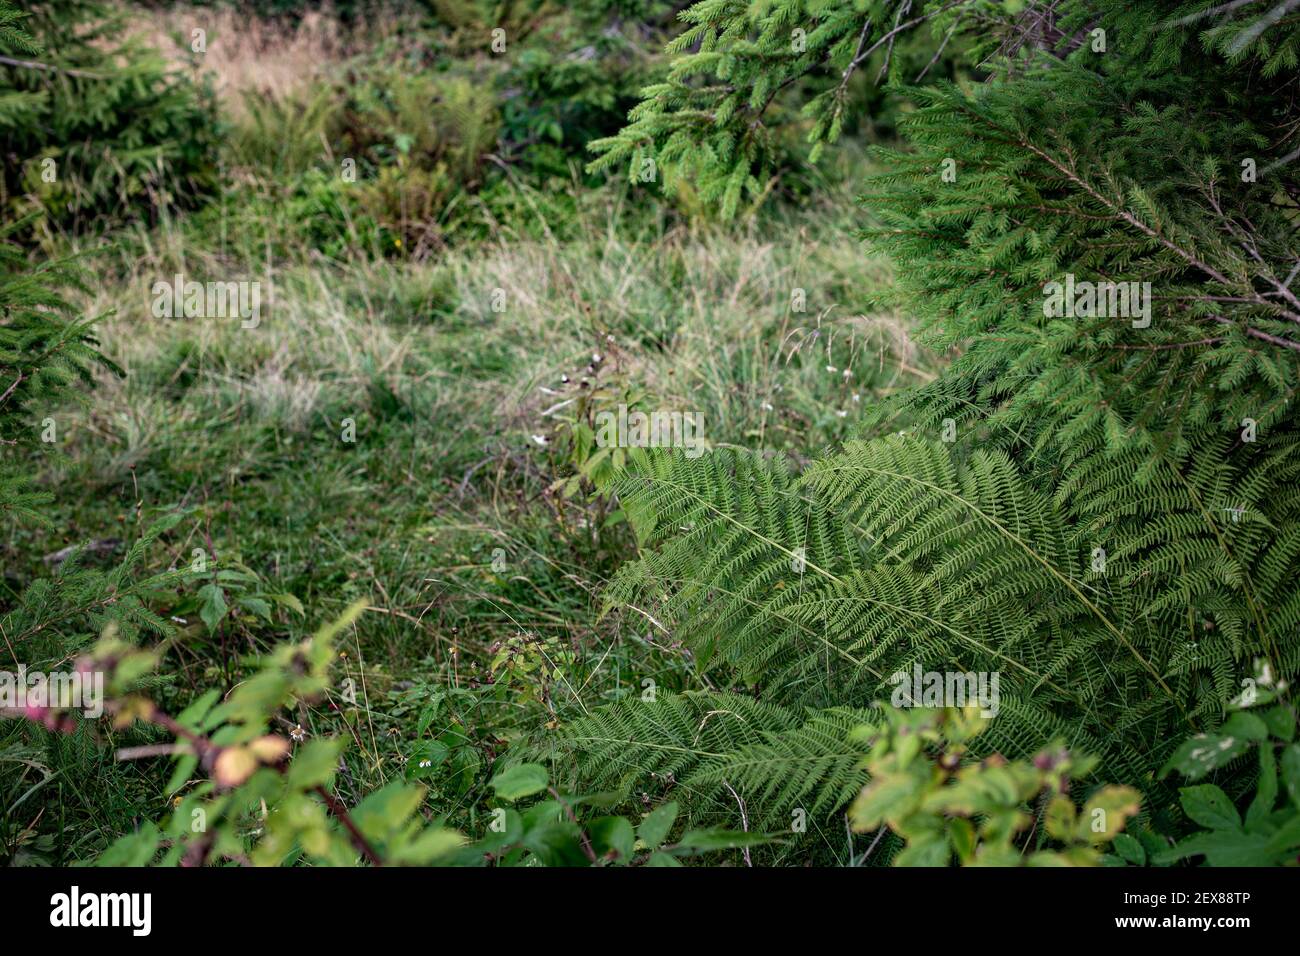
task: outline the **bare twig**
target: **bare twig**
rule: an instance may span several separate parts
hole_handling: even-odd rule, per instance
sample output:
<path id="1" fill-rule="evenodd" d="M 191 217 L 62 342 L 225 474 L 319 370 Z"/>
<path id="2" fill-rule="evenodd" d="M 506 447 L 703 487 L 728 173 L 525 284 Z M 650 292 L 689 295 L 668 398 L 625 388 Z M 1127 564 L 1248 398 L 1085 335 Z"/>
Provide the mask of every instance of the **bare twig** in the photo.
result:
<path id="1" fill-rule="evenodd" d="M 108 75 L 75 69 L 55 66 L 34 61 L 20 60 L 0 55 L 0 64 L 49 72 L 62 73 L 66 75 L 95 79 L 109 79 Z"/>
<path id="2" fill-rule="evenodd" d="M 737 801 L 741 816 L 742 824 L 742 828 L 745 832 L 749 831 L 747 812 L 744 802 L 738 794 L 731 786 L 727 780 L 723 779 L 722 783 Z M 753 867 L 749 846 L 744 846 L 742 850 L 747 867 Z"/>
<path id="3" fill-rule="evenodd" d="M 158 756 L 170 756 L 180 753 L 187 752 L 191 749 L 187 744 L 170 743 L 166 744 L 145 745 L 118 749 L 115 754 L 116 761 L 127 761 Z"/>

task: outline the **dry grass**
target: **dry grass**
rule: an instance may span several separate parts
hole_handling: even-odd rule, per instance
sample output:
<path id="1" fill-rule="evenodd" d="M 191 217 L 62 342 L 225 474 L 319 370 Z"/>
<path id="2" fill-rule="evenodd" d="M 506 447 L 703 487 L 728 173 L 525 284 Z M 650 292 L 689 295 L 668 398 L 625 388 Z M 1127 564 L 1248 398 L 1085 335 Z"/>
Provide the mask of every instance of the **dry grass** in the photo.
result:
<path id="1" fill-rule="evenodd" d="M 231 8 L 177 6 L 146 12 L 131 6 L 132 34 L 159 51 L 174 67 L 189 70 L 195 65 L 212 76 L 216 90 L 228 110 L 237 115 L 243 108 L 243 93 L 284 99 L 314 80 L 328 74 L 356 52 L 404 31 L 411 15 L 381 6 L 351 27 L 340 22 L 328 8 L 305 13 L 296 23 L 288 20 L 265 20 Z M 191 51 L 192 38 L 196 29 L 205 30 L 206 52 L 199 54 Z"/>

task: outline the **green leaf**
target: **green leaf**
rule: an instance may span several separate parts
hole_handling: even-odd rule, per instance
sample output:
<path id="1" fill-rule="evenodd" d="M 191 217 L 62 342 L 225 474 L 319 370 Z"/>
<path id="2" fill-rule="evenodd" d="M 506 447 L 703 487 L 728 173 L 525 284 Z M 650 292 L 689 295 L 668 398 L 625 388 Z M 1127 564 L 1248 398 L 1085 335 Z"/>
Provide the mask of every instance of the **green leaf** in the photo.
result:
<path id="1" fill-rule="evenodd" d="M 1057 840 L 1066 840 L 1070 839 L 1078 817 L 1078 812 L 1072 800 L 1066 795 L 1058 794 L 1048 806 L 1044 819 L 1044 824 L 1047 834 Z"/>
<path id="2" fill-rule="evenodd" d="M 452 749 L 440 741 L 425 740 L 416 742 L 408 751 L 405 771 L 408 778 L 421 778 L 433 776 L 447 759 Z"/>
<path id="3" fill-rule="evenodd" d="M 363 833 L 372 839 L 383 841 L 415 812 L 424 796 L 424 788 L 406 784 L 401 781 L 394 781 L 364 798 L 351 813 L 352 819 Z"/>
<path id="4" fill-rule="evenodd" d="M 1199 779 L 1214 770 L 1225 765 L 1242 754 L 1248 749 L 1250 741 L 1244 737 L 1235 737 L 1216 734 L 1197 734 L 1182 743 L 1162 768 L 1159 777 L 1164 778 L 1170 771 L 1176 771 L 1193 780 Z"/>
<path id="5" fill-rule="evenodd" d="M 977 837 L 973 824 L 965 818 L 957 817 L 948 821 L 948 838 L 953 850 L 962 864 L 966 865 L 973 859 L 977 848 Z"/>
<path id="6" fill-rule="evenodd" d="M 203 694 L 177 715 L 175 719 L 178 724 L 190 730 L 198 730 L 203 720 L 222 695 L 220 689 L 212 689 Z"/>
<path id="7" fill-rule="evenodd" d="M 287 779 L 290 786 L 302 790 L 327 785 L 332 779 L 345 743 L 344 737 L 334 738 L 318 737 L 295 749 L 287 774 Z"/>
<path id="8" fill-rule="evenodd" d="M 893 865 L 901 867 L 930 867 L 945 866 L 950 863 L 951 853 L 948 843 L 941 832 L 932 832 L 928 831 L 913 836 L 905 847 L 893 861 Z"/>
<path id="9" fill-rule="evenodd" d="M 521 843 L 536 855 L 538 861 L 547 866 L 587 866 L 591 864 L 581 846 L 581 833 L 578 826 L 567 820 L 559 820 L 528 829 Z"/>
<path id="10" fill-rule="evenodd" d="M 604 856 L 612 852 L 616 859 L 624 862 L 632 857 L 635 838 L 635 834 L 631 823 L 621 816 L 605 816 L 592 821 L 587 829 L 594 850 L 598 856 Z"/>
<path id="11" fill-rule="evenodd" d="M 267 598 L 276 603 L 288 607 L 301 616 L 305 615 L 305 610 L 299 599 L 293 594 L 286 592 L 278 592 L 265 595 Z"/>
<path id="12" fill-rule="evenodd" d="M 1268 728 L 1264 721 L 1253 713 L 1245 711 L 1238 711 L 1233 713 L 1217 732 L 1220 737 L 1240 737 L 1253 741 L 1265 741 L 1268 736 Z"/>
<path id="13" fill-rule="evenodd" d="M 469 746 L 454 746 L 447 764 L 449 774 L 444 784 L 459 795 L 465 794 L 474 784 L 480 769 L 481 759 L 478 750 Z M 459 735 L 445 734 L 438 739 L 442 742 L 458 739 Z"/>
<path id="14" fill-rule="evenodd" d="M 1271 862 L 1267 839 L 1260 835 L 1227 830 L 1216 830 L 1195 835 L 1158 854 L 1152 862 L 1169 863 L 1191 856 L 1204 855 L 1209 866 L 1245 866 L 1264 865 Z"/>
<path id="15" fill-rule="evenodd" d="M 183 787 L 197 767 L 199 759 L 192 753 L 188 753 L 179 757 L 173 772 L 164 788 L 164 794 L 173 794 Z"/>
<path id="16" fill-rule="evenodd" d="M 692 854 L 729 849 L 735 849 L 760 845 L 776 841 L 774 837 L 766 834 L 731 831 L 721 828 L 708 829 L 691 831 L 685 834 L 672 848 L 672 852 L 682 855 L 681 850 Z"/>
<path id="17" fill-rule="evenodd" d="M 524 821 L 518 812 L 512 808 L 499 808 L 502 812 L 498 815 L 495 809 L 489 819 L 488 830 L 485 836 L 473 846 L 473 850 L 480 855 L 486 853 L 496 853 L 502 848 L 517 843 L 523 838 L 525 831 Z M 497 824 L 500 829 L 492 829 L 493 822 Z"/>
<path id="18" fill-rule="evenodd" d="M 683 865 L 677 859 L 665 852 L 657 851 L 650 855 L 645 864 L 646 866 L 657 867 L 680 867 Z"/>
<path id="19" fill-rule="evenodd" d="M 1224 792 L 1217 786 L 1209 784 L 1180 788 L 1182 807 L 1189 818 L 1203 826 L 1216 830 L 1239 830 L 1242 824 L 1238 812 Z"/>
<path id="20" fill-rule="evenodd" d="M 552 799 L 545 799 L 535 803 L 523 811 L 522 817 L 526 830 L 536 826 L 565 819 L 565 805 L 558 800 Z"/>
<path id="21" fill-rule="evenodd" d="M 849 816 L 853 829 L 857 832 L 866 832 L 877 828 L 888 819 L 904 815 L 919 802 L 921 794 L 919 782 L 913 777 L 905 774 L 893 774 L 886 777 L 876 777 L 861 791 L 850 807 Z"/>
<path id="22" fill-rule="evenodd" d="M 1137 866 L 1143 866 L 1146 862 L 1146 854 L 1140 842 L 1128 834 L 1120 833 L 1115 836 L 1112 845 L 1116 853 L 1126 861 Z"/>
<path id="23" fill-rule="evenodd" d="M 436 717 L 443 701 L 444 695 L 436 692 L 422 710 L 417 722 L 416 735 L 423 736 Z"/>
<path id="24" fill-rule="evenodd" d="M 148 865 L 156 853 L 162 837 L 160 832 L 153 823 L 146 821 L 138 831 L 120 838 L 96 860 L 95 865 L 101 867 L 139 867 Z"/>
<path id="25" fill-rule="evenodd" d="M 667 837 L 676 818 L 678 811 L 678 804 L 673 800 L 658 807 L 645 817 L 639 826 L 638 835 L 641 841 L 647 849 L 652 849 L 661 845 Z"/>
<path id="26" fill-rule="evenodd" d="M 1136 815 L 1140 808 L 1140 795 L 1134 788 L 1118 786 L 1105 786 L 1092 795 L 1081 812 L 1076 826 L 1075 835 L 1079 842 L 1101 843 L 1109 841 L 1122 830 L 1129 818 Z M 1095 829 L 1100 823 L 1102 830 Z"/>
<path id="27" fill-rule="evenodd" d="M 210 631 L 215 631 L 221 620 L 225 617 L 229 610 L 222 589 L 214 584 L 208 584 L 199 590 L 198 595 L 203 602 L 200 611 L 200 616 Z"/>
<path id="28" fill-rule="evenodd" d="M 1300 813 L 1292 816 L 1268 837 L 1268 850 L 1272 855 L 1285 857 L 1287 862 L 1294 862 L 1297 855 L 1297 849 L 1300 849 Z"/>
<path id="29" fill-rule="evenodd" d="M 1300 744 L 1291 744 L 1283 750 L 1280 762 L 1282 783 L 1289 798 L 1295 806 L 1300 807 Z"/>
<path id="30" fill-rule="evenodd" d="M 495 775 L 490 782 L 498 797 L 512 802 L 545 790 L 548 784 L 548 774 L 545 768 L 537 764 L 529 763 L 521 763 L 508 768 Z"/>
<path id="31" fill-rule="evenodd" d="M 389 862 L 412 865 L 427 865 L 461 847 L 465 842 L 463 836 L 454 830 L 431 826 L 426 828 L 413 840 L 403 842 L 398 844 L 390 850 L 387 858 Z"/>
<path id="32" fill-rule="evenodd" d="M 1275 707 L 1259 712 L 1259 715 L 1267 725 L 1271 734 L 1282 741 L 1289 742 L 1294 738 L 1296 729 L 1296 717 L 1286 704 L 1280 704 Z"/>
<path id="33" fill-rule="evenodd" d="M 261 598 L 248 596 L 238 598 L 236 603 L 247 611 L 255 616 L 267 621 L 271 621 L 271 607 L 269 603 Z"/>
<path id="34" fill-rule="evenodd" d="M 1259 744 L 1260 773 L 1256 787 L 1256 794 L 1247 811 L 1246 820 L 1247 826 L 1263 821 L 1270 814 L 1276 801 L 1278 790 L 1277 769 L 1272 744 L 1266 741 Z"/>

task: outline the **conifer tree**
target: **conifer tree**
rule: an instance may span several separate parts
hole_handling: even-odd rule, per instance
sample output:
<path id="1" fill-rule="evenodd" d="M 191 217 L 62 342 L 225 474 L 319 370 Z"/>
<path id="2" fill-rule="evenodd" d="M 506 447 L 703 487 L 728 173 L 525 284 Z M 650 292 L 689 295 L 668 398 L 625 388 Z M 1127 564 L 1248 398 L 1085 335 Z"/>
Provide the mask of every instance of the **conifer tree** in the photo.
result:
<path id="1" fill-rule="evenodd" d="M 743 0 L 703 0 L 679 14 L 687 28 L 668 44 L 667 52 L 678 55 L 664 80 L 646 88 L 626 127 L 616 135 L 594 141 L 589 148 L 601 155 L 588 167 L 594 171 L 625 166 L 634 182 L 662 170 L 666 184 L 688 181 L 704 201 L 717 204 L 725 218 L 735 214 L 744 195 L 762 196 L 779 157 L 778 135 L 783 125 L 799 123 L 812 147 L 809 158 L 815 163 L 825 143 L 836 141 L 853 116 L 852 105 L 863 103 L 862 85 L 891 71 L 920 79 L 952 72 L 949 61 L 936 68 L 966 16 L 983 16 L 1001 5 L 987 0 L 954 3 L 866 1 L 847 4 L 815 0 L 780 0 L 751 3 Z M 931 45 L 918 32 L 923 26 L 939 38 Z"/>
<path id="2" fill-rule="evenodd" d="M 167 69 L 157 53 L 144 47 L 138 38 L 124 38 L 124 12 L 98 0 L 49 0 L 31 5 L 20 15 L 10 6 L 0 22 L 0 151 L 4 156 L 4 177 L 0 187 L 0 205 L 12 220 L 37 211 L 45 215 L 28 223 L 32 228 L 86 230 L 101 224 L 101 216 L 120 221 L 150 214 L 165 206 L 194 204 L 214 188 L 216 169 L 214 157 L 217 128 L 207 91 L 188 76 Z"/>

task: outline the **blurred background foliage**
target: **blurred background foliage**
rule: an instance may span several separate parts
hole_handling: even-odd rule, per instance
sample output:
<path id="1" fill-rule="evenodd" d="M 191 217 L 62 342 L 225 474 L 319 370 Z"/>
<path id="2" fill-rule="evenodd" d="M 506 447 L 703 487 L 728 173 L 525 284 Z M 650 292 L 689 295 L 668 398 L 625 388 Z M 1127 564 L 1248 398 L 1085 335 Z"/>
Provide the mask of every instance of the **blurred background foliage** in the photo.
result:
<path id="1" fill-rule="evenodd" d="M 860 110 L 841 147 L 811 167 L 796 87 L 779 104 L 781 154 L 766 201 L 727 225 L 689 189 L 587 172 L 589 141 L 617 133 L 644 87 L 663 75 L 680 1 L 186 4 L 56 0 L 0 10 L 0 150 L 4 151 L 5 313 L 54 329 L 50 306 L 103 357 L 75 383 L 8 408 L 4 475 L 22 477 L 27 513 L 0 503 L 0 623 L 28 666 L 61 669 L 111 624 L 132 641 L 157 644 L 159 668 L 144 687 L 163 711 L 180 714 L 215 687 L 225 693 L 265 667 L 277 643 L 302 639 L 360 598 L 367 608 L 337 640 L 336 682 L 323 698 L 281 711 L 312 737 L 346 741 L 334 789 L 349 804 L 408 775 L 428 789 L 421 811 L 474 838 L 483 834 L 494 778 L 513 743 L 590 707 L 638 694 L 647 675 L 669 692 L 691 686 L 689 656 L 599 614 L 597 594 L 633 545 L 617 504 L 604 493 L 610 461 L 582 441 L 598 411 L 626 402 L 698 409 L 711 442 L 755 442 L 799 455 L 844 436 L 872 401 L 934 374 L 896 314 L 853 312 L 854 284 L 886 282 L 889 268 L 859 247 L 852 196 L 863 173 L 862 140 L 891 137 L 898 104 L 864 77 L 852 85 Z M 194 791 L 198 780 L 173 781 L 166 761 L 116 761 L 116 749 L 166 741 L 158 727 L 81 723 L 71 736 L 25 721 L 0 722 L 0 863 L 48 864 L 90 859 Z M 220 320 L 158 320 L 150 314 L 152 283 L 176 275 L 263 280 L 266 316 L 260 333 Z M 72 256 L 81 264 L 43 274 L 34 264 Z M 56 442 L 40 441 L 44 421 L 55 421 Z M 340 440 L 346 419 L 355 422 L 357 442 Z M 504 30 L 505 54 L 492 51 L 495 28 Z M 345 677 L 357 687 L 353 702 L 339 695 Z"/>
<path id="2" fill-rule="evenodd" d="M 48 244 L 53 234 L 84 235 L 132 223 L 152 225 L 172 213 L 216 206 L 221 217 L 246 216 L 253 228 L 231 230 L 258 242 L 306 241 L 330 256 L 358 246 L 379 255 L 424 258 L 460 234 L 481 238 L 498 222 L 537 219 L 518 208 L 521 187 L 558 215 L 546 217 L 551 227 L 571 221 L 577 193 L 606 179 L 585 173 L 588 142 L 616 134 L 644 87 L 662 78 L 668 59 L 662 51 L 685 4 L 641 0 L 505 3 L 470 0 L 400 3 L 162 3 L 128 6 L 96 0 L 58 0 L 32 5 L 27 25 L 44 52 L 35 57 L 0 37 L 0 125 L 6 157 L 2 200 L 7 213 L 44 212 L 39 238 Z M 797 201 L 825 182 L 825 168 L 809 167 L 799 83 L 771 107 L 778 136 L 771 187 L 780 198 Z M 863 73 L 854 79 L 847 135 L 890 138 L 901 102 Z M 635 201 L 667 200 L 675 215 L 709 216 L 684 183 L 666 197 L 654 183 L 635 191 Z M 921 70 L 932 56 L 925 44 L 907 37 L 895 53 L 901 68 Z M 958 44 L 926 72 L 935 78 L 952 76 Z M 44 159 L 58 164 L 52 182 Z"/>

